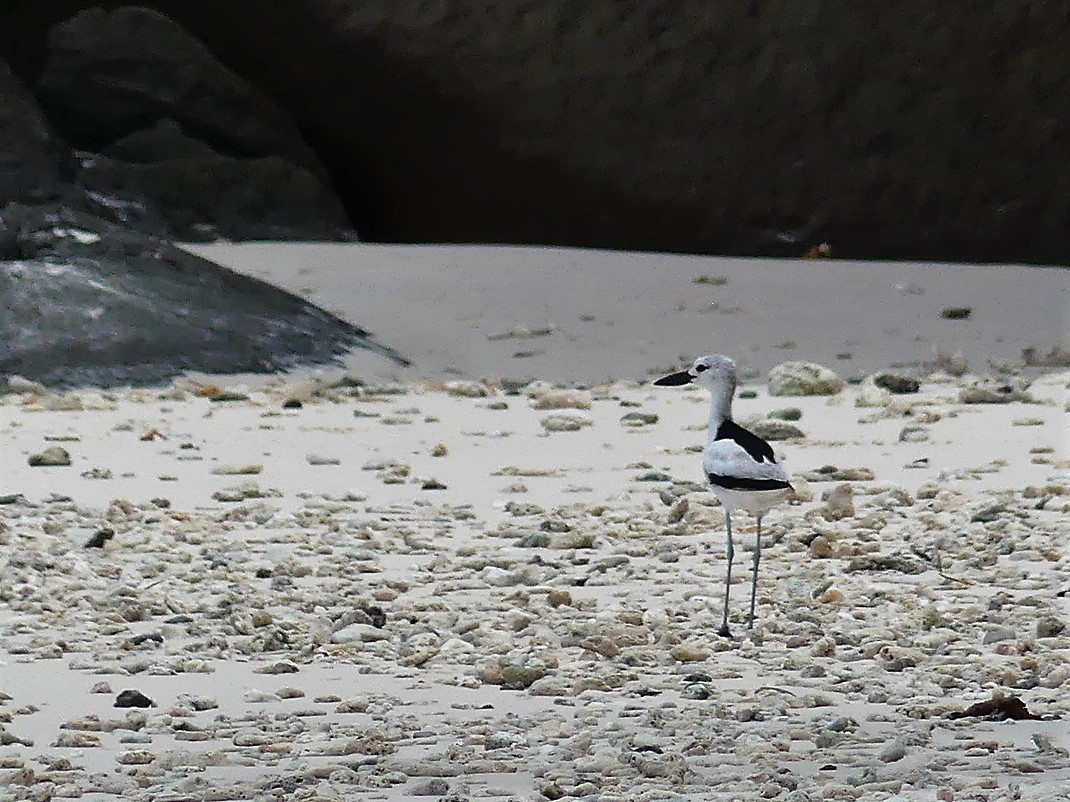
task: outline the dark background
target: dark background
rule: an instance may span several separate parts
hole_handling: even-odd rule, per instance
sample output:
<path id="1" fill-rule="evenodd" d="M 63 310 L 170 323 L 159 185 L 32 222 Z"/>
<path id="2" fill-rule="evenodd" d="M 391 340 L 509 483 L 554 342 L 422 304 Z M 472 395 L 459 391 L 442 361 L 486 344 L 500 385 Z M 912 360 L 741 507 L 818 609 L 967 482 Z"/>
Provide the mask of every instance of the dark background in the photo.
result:
<path id="1" fill-rule="evenodd" d="M 383 0 L 369 1 L 162 0 L 143 4 L 167 14 L 208 47 L 215 57 L 282 107 L 314 155 L 307 168 L 333 191 L 362 240 L 414 242 L 511 242 L 724 254 L 798 255 L 825 241 L 835 257 L 1070 263 L 1070 6 L 1067 2 L 887 0 L 663 0 L 656 2 L 545 0 Z M 0 7 L 0 56 L 41 103 L 54 130 L 74 149 L 97 151 L 128 132 L 55 106 L 40 79 L 48 63 L 48 28 L 86 7 L 122 5 L 68 0 L 9 0 Z M 212 148 L 233 158 L 264 155 L 255 150 L 199 132 Z"/>

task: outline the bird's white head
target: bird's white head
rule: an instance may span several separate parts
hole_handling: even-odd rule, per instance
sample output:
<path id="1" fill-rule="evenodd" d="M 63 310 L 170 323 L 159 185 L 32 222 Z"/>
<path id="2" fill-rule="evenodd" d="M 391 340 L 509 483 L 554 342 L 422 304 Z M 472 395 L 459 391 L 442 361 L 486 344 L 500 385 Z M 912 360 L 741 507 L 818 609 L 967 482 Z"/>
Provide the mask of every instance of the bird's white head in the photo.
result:
<path id="1" fill-rule="evenodd" d="M 687 370 L 671 374 L 656 380 L 654 384 L 660 386 L 678 386 L 692 383 L 704 386 L 711 390 L 726 388 L 731 392 L 735 388 L 737 379 L 736 364 L 731 358 L 720 354 L 712 354 L 698 357 Z"/>

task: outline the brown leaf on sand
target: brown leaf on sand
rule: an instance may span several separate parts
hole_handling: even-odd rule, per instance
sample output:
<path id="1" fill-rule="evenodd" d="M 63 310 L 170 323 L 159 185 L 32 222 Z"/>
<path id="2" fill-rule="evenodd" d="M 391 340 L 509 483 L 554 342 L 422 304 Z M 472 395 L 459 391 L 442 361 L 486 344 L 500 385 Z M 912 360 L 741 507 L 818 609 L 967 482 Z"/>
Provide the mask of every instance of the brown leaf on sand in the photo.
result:
<path id="1" fill-rule="evenodd" d="M 948 719 L 981 718 L 996 720 L 1057 720 L 1058 716 L 1045 717 L 1030 712 L 1020 697 L 1014 696 L 995 698 L 976 703 L 961 711 L 949 714 Z"/>

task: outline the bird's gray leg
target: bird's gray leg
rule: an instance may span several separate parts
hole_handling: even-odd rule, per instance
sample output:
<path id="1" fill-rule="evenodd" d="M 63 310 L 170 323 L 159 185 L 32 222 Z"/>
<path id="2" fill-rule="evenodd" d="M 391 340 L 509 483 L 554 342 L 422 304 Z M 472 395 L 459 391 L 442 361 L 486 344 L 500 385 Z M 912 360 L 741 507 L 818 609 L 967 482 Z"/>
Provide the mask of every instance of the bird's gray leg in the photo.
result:
<path id="1" fill-rule="evenodd" d="M 756 592 L 761 551 L 761 515 L 757 516 L 757 532 L 753 564 L 752 591 L 751 589 L 750 609 L 748 621 L 748 629 L 752 629 L 755 615 Z"/>
<path id="2" fill-rule="evenodd" d="M 723 619 L 718 634 L 724 637 L 730 637 L 731 635 L 728 625 L 729 591 L 730 587 L 732 563 L 733 562 L 734 550 L 729 509 L 725 507 L 725 520 L 727 536 L 727 561 Z"/>

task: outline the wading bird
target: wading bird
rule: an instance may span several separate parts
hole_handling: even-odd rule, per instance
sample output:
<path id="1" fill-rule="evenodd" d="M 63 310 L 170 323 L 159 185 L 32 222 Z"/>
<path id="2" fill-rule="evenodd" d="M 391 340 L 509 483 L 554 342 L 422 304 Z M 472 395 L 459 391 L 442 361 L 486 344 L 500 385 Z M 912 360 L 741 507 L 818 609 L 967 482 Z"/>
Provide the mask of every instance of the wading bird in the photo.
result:
<path id="1" fill-rule="evenodd" d="M 773 506 L 789 497 L 792 491 L 786 471 L 777 461 L 772 448 L 766 441 L 732 421 L 731 407 L 737 380 L 736 363 L 727 356 L 716 354 L 698 357 L 687 370 L 668 375 L 655 381 L 657 386 L 701 385 L 710 391 L 711 397 L 707 446 L 704 453 L 703 468 L 712 491 L 724 506 L 727 537 L 727 563 L 723 621 L 718 633 L 726 637 L 731 636 L 728 624 L 729 592 L 734 551 L 731 523 L 732 510 L 746 510 L 757 517 L 757 534 L 753 563 L 753 571 L 748 628 L 753 628 L 757 582 L 761 549 L 761 519 Z"/>

